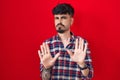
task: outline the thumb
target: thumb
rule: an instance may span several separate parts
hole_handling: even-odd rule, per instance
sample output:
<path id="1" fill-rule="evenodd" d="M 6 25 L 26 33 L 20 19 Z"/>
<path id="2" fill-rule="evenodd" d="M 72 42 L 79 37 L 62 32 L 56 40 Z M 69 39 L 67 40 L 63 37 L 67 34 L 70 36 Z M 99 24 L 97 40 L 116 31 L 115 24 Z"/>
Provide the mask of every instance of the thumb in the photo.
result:
<path id="1" fill-rule="evenodd" d="M 53 59 L 55 62 L 57 59 L 60 55 L 60 53 L 57 53 Z"/>
<path id="2" fill-rule="evenodd" d="M 40 59 L 42 58 L 41 52 L 42 51 L 38 50 L 38 54 Z"/>
<path id="3" fill-rule="evenodd" d="M 67 49 L 67 51 L 70 56 L 70 57 L 74 55 L 73 54 L 70 50 Z"/>

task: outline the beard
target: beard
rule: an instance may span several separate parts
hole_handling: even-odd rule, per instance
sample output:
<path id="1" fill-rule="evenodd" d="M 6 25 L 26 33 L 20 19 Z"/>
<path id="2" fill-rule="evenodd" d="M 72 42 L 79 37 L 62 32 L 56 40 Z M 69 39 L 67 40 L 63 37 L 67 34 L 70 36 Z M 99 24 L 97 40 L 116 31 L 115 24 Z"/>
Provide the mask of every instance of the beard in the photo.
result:
<path id="1" fill-rule="evenodd" d="M 65 31 L 66 30 L 62 30 L 60 26 L 57 31 L 59 33 L 64 33 Z"/>
<path id="2" fill-rule="evenodd" d="M 65 26 L 61 23 L 59 23 L 59 25 L 58 23 L 56 27 L 58 27 L 57 32 L 59 33 L 63 33 L 67 30 L 63 30 L 62 27 L 65 28 Z"/>

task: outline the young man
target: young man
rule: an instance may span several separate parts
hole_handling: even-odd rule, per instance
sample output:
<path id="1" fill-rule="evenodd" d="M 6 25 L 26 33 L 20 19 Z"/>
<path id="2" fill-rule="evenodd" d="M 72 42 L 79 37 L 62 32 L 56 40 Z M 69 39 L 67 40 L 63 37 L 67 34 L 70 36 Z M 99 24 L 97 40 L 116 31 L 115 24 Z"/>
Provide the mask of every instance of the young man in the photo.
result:
<path id="1" fill-rule="evenodd" d="M 58 4 L 55 8 L 54 7 L 52 12 L 54 16 L 56 32 L 57 30 L 58 34 L 49 39 L 44 42 L 43 43 L 40 47 L 41 50 L 38 50 L 38 52 L 41 62 L 41 68 L 42 80 L 89 80 L 92 78 L 93 74 L 93 70 L 91 62 L 90 53 L 89 48 L 88 50 L 88 45 L 87 41 L 80 37 L 81 36 L 76 36 L 71 32 L 70 27 L 73 23 L 74 19 L 73 21 L 74 10 L 72 6 L 70 4 L 62 3 L 63 4 Z"/>

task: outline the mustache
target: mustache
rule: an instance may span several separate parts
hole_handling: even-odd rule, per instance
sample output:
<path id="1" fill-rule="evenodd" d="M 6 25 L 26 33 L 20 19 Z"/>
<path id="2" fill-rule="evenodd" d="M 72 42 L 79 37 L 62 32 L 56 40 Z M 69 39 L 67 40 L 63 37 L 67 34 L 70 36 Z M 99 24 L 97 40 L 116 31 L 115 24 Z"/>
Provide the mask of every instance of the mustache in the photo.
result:
<path id="1" fill-rule="evenodd" d="M 63 26 L 65 26 L 61 23 L 58 23 L 56 26 L 56 27 L 60 25 Z"/>

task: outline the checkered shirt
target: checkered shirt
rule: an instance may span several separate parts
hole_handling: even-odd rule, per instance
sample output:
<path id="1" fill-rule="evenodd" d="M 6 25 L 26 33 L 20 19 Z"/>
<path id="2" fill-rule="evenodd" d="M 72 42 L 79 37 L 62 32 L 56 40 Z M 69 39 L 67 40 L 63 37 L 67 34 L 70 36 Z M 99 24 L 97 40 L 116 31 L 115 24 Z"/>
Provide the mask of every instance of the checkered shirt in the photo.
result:
<path id="1" fill-rule="evenodd" d="M 72 61 L 67 51 L 65 50 L 67 49 L 71 50 L 74 54 L 75 45 L 75 41 L 77 38 L 81 38 L 80 36 L 76 36 L 71 33 L 72 37 L 70 38 L 70 42 L 65 48 L 64 46 L 58 35 L 54 36 L 51 38 L 45 41 L 45 44 L 46 42 L 49 46 L 50 50 L 50 52 L 53 58 L 59 51 L 60 55 L 59 57 L 56 61 L 53 67 L 52 66 L 51 74 L 51 78 L 48 80 L 91 80 L 91 79 L 93 76 L 93 68 L 91 63 L 92 61 L 90 56 L 90 52 L 89 48 L 87 48 L 85 60 L 86 65 L 88 66 L 89 72 L 88 76 L 84 76 L 81 71 L 79 66 L 76 62 Z M 42 62 L 40 67 L 41 71 L 43 70 L 44 66 L 43 67 Z M 87 43 L 86 39 L 85 41 L 84 39 L 84 43 Z"/>

